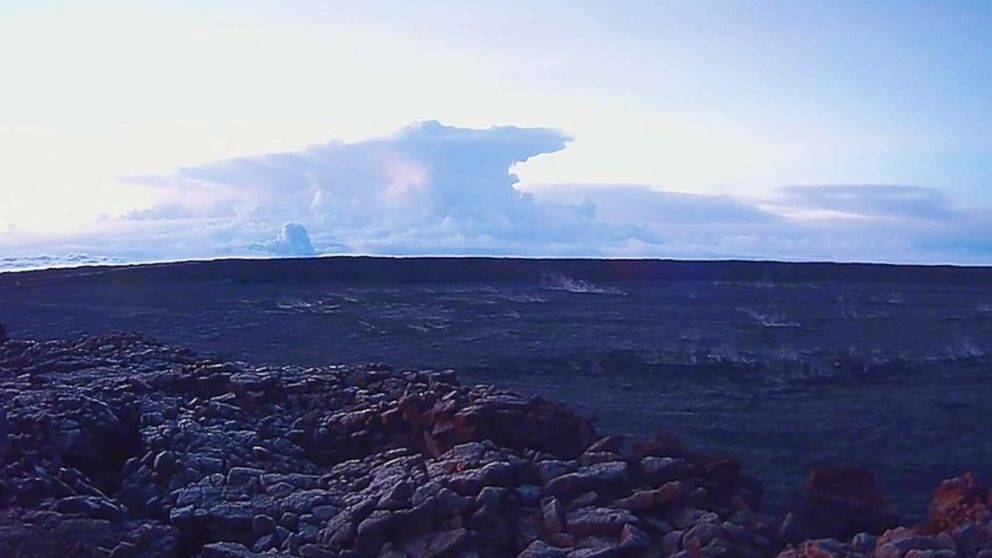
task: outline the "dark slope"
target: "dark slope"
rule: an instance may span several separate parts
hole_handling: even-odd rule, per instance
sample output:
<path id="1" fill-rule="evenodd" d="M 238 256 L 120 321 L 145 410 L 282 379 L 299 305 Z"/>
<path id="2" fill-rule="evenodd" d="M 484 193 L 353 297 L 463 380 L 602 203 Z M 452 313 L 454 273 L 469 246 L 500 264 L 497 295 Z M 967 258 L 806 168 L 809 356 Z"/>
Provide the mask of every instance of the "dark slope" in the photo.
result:
<path id="1" fill-rule="evenodd" d="M 743 459 L 760 479 L 769 480 L 766 502 L 771 509 L 783 509 L 809 469 L 822 464 L 854 464 L 871 469 L 907 516 L 922 517 L 926 491 L 940 480 L 992 462 L 992 409 L 986 401 L 992 382 L 992 286 L 987 269 L 865 265 L 611 260 L 533 260 L 482 258 L 329 258 L 304 260 L 241 260 L 46 271 L 0 275 L 0 318 L 14 338 L 69 339 L 108 332 L 139 330 L 165 342 L 222 358 L 279 366 L 377 362 L 413 368 L 453 368 L 466 381 L 499 385 L 526 394 L 547 394 L 596 419 L 605 430 L 641 437 L 660 427 L 675 432 L 690 444 Z"/>
<path id="2" fill-rule="evenodd" d="M 755 281 L 775 283 L 820 282 L 946 284 L 992 284 L 992 267 L 933 266 L 811 262 L 799 263 L 724 260 L 716 261 L 643 260 L 633 259 L 535 259 L 468 257 L 463 258 L 435 257 L 396 258 L 341 256 L 337 257 L 200 261 L 126 266 L 89 267 L 18 272 L 0 274 L 0 288 L 35 283 L 71 279 L 81 284 L 96 282 L 141 282 L 145 283 L 225 280 L 240 283 L 266 283 L 289 284 L 329 282 L 357 284 L 539 281 L 551 274 L 589 281 Z"/>

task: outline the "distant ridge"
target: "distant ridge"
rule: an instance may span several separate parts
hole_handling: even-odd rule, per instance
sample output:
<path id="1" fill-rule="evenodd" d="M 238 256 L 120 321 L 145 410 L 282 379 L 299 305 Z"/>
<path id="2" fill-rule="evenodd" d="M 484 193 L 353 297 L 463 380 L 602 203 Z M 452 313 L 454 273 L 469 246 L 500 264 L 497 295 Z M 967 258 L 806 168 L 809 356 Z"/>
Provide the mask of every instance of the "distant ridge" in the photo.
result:
<path id="1" fill-rule="evenodd" d="M 799 263 L 768 261 L 719 260 L 695 261 L 648 259 L 621 259 L 462 257 L 406 257 L 334 256 L 330 257 L 271 259 L 232 259 L 118 266 L 95 266 L 0 273 L 0 289 L 34 284 L 69 281 L 76 283 L 140 283 L 221 281 L 245 284 L 255 283 L 278 284 L 311 283 L 398 284 L 421 283 L 534 282 L 557 276 L 590 281 L 706 281 L 792 283 L 821 282 L 867 282 L 945 284 L 992 284 L 992 267 L 809 262 Z"/>

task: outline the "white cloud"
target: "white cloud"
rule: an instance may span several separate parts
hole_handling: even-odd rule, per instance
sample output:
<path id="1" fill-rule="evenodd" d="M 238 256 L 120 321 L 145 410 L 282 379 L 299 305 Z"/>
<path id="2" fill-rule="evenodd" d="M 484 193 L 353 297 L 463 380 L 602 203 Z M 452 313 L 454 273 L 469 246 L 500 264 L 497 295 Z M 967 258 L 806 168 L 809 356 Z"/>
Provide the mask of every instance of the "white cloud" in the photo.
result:
<path id="1" fill-rule="evenodd" d="M 313 253 L 430 254 L 472 254 L 550 256 L 614 256 L 712 258 L 741 257 L 752 258 L 984 263 L 992 262 L 992 220 L 987 210 L 959 208 L 937 190 L 908 186 L 790 186 L 765 199 L 678 193 L 634 185 L 600 184 L 551 185 L 518 187 L 514 167 L 538 156 L 564 149 L 570 138 L 555 129 L 506 127 L 469 129 L 445 126 L 433 121 L 412 125 L 384 138 L 347 143 L 331 142 L 296 151 L 235 158 L 178 169 L 170 174 L 133 178 L 133 183 L 154 192 L 158 201 L 146 210 L 95 223 L 81 233 L 44 236 L 11 229 L 0 234 L 0 268 L 59 263 L 58 258 L 37 259 L 37 254 L 88 254 L 87 258 L 113 258 L 117 261 L 149 261 L 232 256 L 308 255 Z M 64 262 L 70 264 L 84 261 L 75 255 Z"/>
<path id="2" fill-rule="evenodd" d="M 287 223 L 283 227 L 278 236 L 269 249 L 276 254 L 284 256 L 311 256 L 316 255 L 307 231 L 302 225 L 291 223 Z"/>

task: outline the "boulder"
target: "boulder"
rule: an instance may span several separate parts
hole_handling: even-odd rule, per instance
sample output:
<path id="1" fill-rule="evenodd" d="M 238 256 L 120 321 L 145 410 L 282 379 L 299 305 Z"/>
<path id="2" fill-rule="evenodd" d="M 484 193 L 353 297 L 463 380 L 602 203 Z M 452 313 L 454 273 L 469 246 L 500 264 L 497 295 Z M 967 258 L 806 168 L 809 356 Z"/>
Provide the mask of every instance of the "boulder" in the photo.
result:
<path id="1" fill-rule="evenodd" d="M 980 484 L 972 473 L 967 473 L 959 477 L 943 481 L 934 492 L 929 508 L 929 521 L 919 529 L 924 532 L 933 533 L 949 530 L 967 523 L 980 523 L 992 518 L 992 514 L 989 489 Z"/>
<path id="2" fill-rule="evenodd" d="M 564 532 L 566 528 L 566 519 L 564 511 L 557 498 L 549 497 L 542 503 L 542 514 L 544 526 L 548 534 L 554 534 Z"/>
<path id="3" fill-rule="evenodd" d="M 813 471 L 803 492 L 797 500 L 791 512 L 793 524 L 783 535 L 792 542 L 798 542 L 802 540 L 832 538 L 848 540 L 856 534 L 862 532 L 877 534 L 898 525 L 899 516 L 881 493 L 874 476 L 870 471 L 848 467 L 824 467 Z"/>
<path id="4" fill-rule="evenodd" d="M 591 507 L 586 507 L 575 510 L 567 515 L 567 528 L 569 533 L 577 536 L 598 535 L 606 535 L 619 536 L 626 525 L 636 525 L 639 521 L 637 517 L 627 510 L 613 508 Z"/>
<path id="5" fill-rule="evenodd" d="M 568 473 L 552 479 L 545 488 L 546 493 L 557 496 L 563 496 L 574 495 L 585 492 L 605 493 L 616 492 L 624 492 L 631 484 L 628 464 L 622 461 L 611 461 L 583 467 L 573 473 Z"/>
<path id="6" fill-rule="evenodd" d="M 473 441 L 490 440 L 499 445 L 515 449 L 531 449 L 571 458 L 581 454 L 595 439 L 595 433 L 591 423 L 569 410 L 538 398 L 523 400 L 515 398 L 482 399 L 451 414 L 449 410 L 431 415 L 427 432 L 428 445 L 443 453 L 455 445 Z"/>

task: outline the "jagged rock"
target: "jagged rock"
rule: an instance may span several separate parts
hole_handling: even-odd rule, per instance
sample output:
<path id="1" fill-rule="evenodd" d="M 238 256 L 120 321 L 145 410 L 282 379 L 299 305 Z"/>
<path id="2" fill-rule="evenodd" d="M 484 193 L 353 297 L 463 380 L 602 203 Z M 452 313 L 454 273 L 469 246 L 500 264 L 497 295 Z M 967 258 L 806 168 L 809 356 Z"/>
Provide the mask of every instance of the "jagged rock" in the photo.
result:
<path id="1" fill-rule="evenodd" d="M 627 463 L 620 461 L 600 463 L 581 468 L 578 472 L 564 474 L 553 479 L 545 486 L 545 492 L 552 495 L 561 496 L 567 496 L 589 491 L 602 492 L 622 491 L 630 485 L 630 480 Z"/>
<path id="2" fill-rule="evenodd" d="M 628 511 L 611 508 L 585 507 L 569 513 L 566 518 L 568 533 L 579 536 L 590 535 L 619 535 L 627 524 L 638 524 L 638 518 Z"/>
<path id="3" fill-rule="evenodd" d="M 567 457 L 575 457 L 591 444 L 595 437 L 594 430 L 589 422 L 569 411 L 538 398 L 534 398 L 524 401 L 502 398 L 490 398 L 468 406 L 456 412 L 448 419 L 446 413 L 436 413 L 429 418 L 431 443 L 443 453 L 448 448 L 461 443 L 489 439 L 500 445 L 515 449 L 533 449 Z"/>
<path id="4" fill-rule="evenodd" d="M 646 532 L 629 523 L 624 525 L 623 529 L 620 536 L 620 547 L 628 552 L 635 552 L 649 548 L 652 544 L 652 539 Z"/>
<path id="5" fill-rule="evenodd" d="M 929 509 L 930 518 L 927 524 L 923 526 L 922 530 L 935 533 L 953 528 L 966 523 L 979 523 L 992 518 L 990 494 L 988 489 L 979 483 L 972 473 L 967 473 L 959 477 L 943 481 L 934 492 Z"/>
<path id="6" fill-rule="evenodd" d="M 566 518 L 564 510 L 557 498 L 549 497 L 542 505 L 542 515 L 545 528 L 549 534 L 563 533 L 566 529 Z"/>
<path id="7" fill-rule="evenodd" d="M 281 367 L 260 368 L 206 359 L 128 333 L 45 343 L 8 339 L 0 353 L 0 556 L 22 558 L 110 558 L 445 557 L 601 557 L 758 558 L 774 555 L 787 541 L 774 538 L 777 529 L 796 542 L 811 525 L 876 532 L 886 509 L 877 488 L 858 474 L 815 473 L 803 504 L 787 521 L 758 514 L 761 488 L 734 460 L 688 453 L 673 437 L 657 436 L 626 453 L 620 437 L 596 438 L 589 422 L 554 404 L 485 386 L 464 387 L 448 372 L 395 371 L 383 366 Z M 918 529 L 795 544 L 784 553 L 814 557 L 992 558 L 992 528 L 985 516 L 987 493 L 969 476 L 939 487 L 932 508 L 934 520 Z"/>

